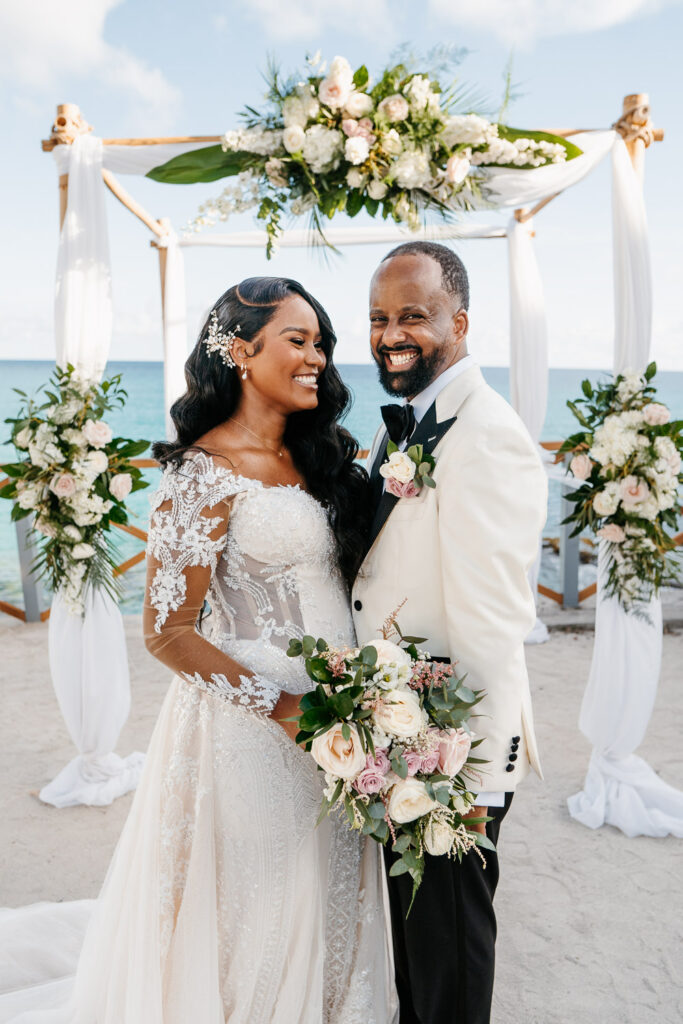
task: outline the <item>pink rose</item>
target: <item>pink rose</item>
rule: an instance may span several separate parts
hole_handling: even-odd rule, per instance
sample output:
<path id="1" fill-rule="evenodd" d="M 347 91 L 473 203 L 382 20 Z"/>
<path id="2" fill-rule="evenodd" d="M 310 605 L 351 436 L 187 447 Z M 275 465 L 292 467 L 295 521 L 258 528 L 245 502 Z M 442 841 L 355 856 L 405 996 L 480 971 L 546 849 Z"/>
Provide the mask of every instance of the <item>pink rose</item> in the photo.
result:
<path id="1" fill-rule="evenodd" d="M 470 168 L 470 162 L 467 157 L 459 153 L 452 155 L 448 160 L 446 166 L 446 177 L 449 182 L 453 184 L 459 184 L 466 178 Z"/>
<path id="2" fill-rule="evenodd" d="M 82 429 L 82 433 L 89 444 L 96 448 L 101 448 L 111 441 L 112 437 L 112 431 L 108 424 L 101 420 L 97 421 L 88 418 L 85 423 Z"/>
<path id="3" fill-rule="evenodd" d="M 372 130 L 374 127 L 372 120 L 370 118 L 364 117 L 358 123 L 357 134 L 365 138 L 371 146 L 376 140 L 376 136 Z"/>
<path id="4" fill-rule="evenodd" d="M 615 523 L 605 524 L 601 529 L 597 531 L 597 536 L 611 543 L 622 543 L 625 539 L 625 533 L 621 526 Z"/>
<path id="5" fill-rule="evenodd" d="M 467 759 L 472 741 L 469 735 L 463 728 L 455 730 L 442 731 L 438 750 L 439 754 L 439 766 L 442 772 L 450 777 L 454 777 L 461 770 Z"/>
<path id="6" fill-rule="evenodd" d="M 111 494 L 118 500 L 124 500 L 132 490 L 132 476 L 128 473 L 121 473 L 113 476 L 110 483 L 109 489 Z"/>
<path id="7" fill-rule="evenodd" d="M 74 477 L 71 473 L 65 472 L 54 477 L 49 485 L 50 490 L 59 498 L 69 498 L 76 492 L 76 481 Z"/>
<path id="8" fill-rule="evenodd" d="M 399 94 L 394 94 L 381 101 L 378 107 L 378 113 L 386 117 L 389 122 L 396 122 L 404 120 L 408 117 L 409 111 L 409 105 L 405 98 Z"/>
<path id="9" fill-rule="evenodd" d="M 341 126 L 342 130 L 347 137 L 353 137 L 358 134 L 358 130 L 359 124 L 357 120 L 352 118 L 347 118 L 341 121 Z"/>
<path id="10" fill-rule="evenodd" d="M 422 770 L 422 763 L 423 759 L 421 755 L 415 751 L 411 750 L 403 751 L 403 757 L 408 767 L 408 776 L 414 776 L 418 771 Z"/>
<path id="11" fill-rule="evenodd" d="M 391 494 L 399 498 L 412 498 L 418 495 L 418 489 L 413 481 L 401 482 L 390 476 L 386 481 L 386 490 Z"/>
<path id="12" fill-rule="evenodd" d="M 632 508 L 644 502 L 650 494 L 650 490 L 646 482 L 633 475 L 629 475 L 620 482 L 619 491 L 624 508 Z"/>
<path id="13" fill-rule="evenodd" d="M 665 405 L 653 402 L 647 405 L 643 409 L 643 416 L 647 424 L 653 426 L 666 424 L 670 419 L 670 411 Z"/>
<path id="14" fill-rule="evenodd" d="M 390 767 L 390 763 L 384 749 L 376 750 L 375 758 L 367 754 L 366 766 L 360 773 L 353 784 L 358 793 L 365 795 L 375 794 L 381 791 L 385 783 L 386 776 Z"/>
<path id="15" fill-rule="evenodd" d="M 572 474 L 579 480 L 586 480 L 590 476 L 592 469 L 592 460 L 585 454 L 579 454 L 572 459 L 569 467 Z"/>
<path id="16" fill-rule="evenodd" d="M 423 756 L 421 762 L 420 771 L 429 775 L 435 772 L 439 766 L 440 752 L 438 747 Z"/>

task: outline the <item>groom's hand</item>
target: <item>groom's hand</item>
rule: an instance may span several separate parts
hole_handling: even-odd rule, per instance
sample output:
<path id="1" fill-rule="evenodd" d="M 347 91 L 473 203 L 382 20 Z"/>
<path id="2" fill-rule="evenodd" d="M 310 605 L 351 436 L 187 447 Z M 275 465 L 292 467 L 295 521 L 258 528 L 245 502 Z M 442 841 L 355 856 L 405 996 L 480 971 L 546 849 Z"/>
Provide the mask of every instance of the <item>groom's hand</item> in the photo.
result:
<path id="1" fill-rule="evenodd" d="M 462 818 L 466 822 L 472 818 L 488 817 L 488 807 L 480 806 L 473 806 L 469 813 Z M 486 822 L 481 822 L 467 827 L 484 835 L 486 830 Z"/>

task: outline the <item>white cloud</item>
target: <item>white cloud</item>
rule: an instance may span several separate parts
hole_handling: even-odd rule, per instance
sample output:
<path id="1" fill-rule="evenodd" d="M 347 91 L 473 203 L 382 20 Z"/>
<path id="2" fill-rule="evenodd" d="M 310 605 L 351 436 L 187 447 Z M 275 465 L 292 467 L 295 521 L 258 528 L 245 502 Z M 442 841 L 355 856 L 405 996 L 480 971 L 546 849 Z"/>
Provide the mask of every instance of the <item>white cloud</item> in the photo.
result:
<path id="1" fill-rule="evenodd" d="M 595 31 L 611 27 L 654 12 L 681 0 L 571 0 L 522 0 L 479 0 L 475 3 L 459 3 L 452 0 L 430 0 L 431 14 L 451 23 L 494 32 L 506 42 L 523 46 L 540 37 Z"/>
<path id="2" fill-rule="evenodd" d="M 179 100 L 179 94 L 160 69 L 152 67 L 122 47 L 112 45 L 105 40 L 105 21 L 110 12 L 121 0 L 31 0 L 0 4 L 0 75 L 11 83 L 16 94 L 22 98 L 46 95 L 64 87 L 70 78 L 90 77 L 104 83 L 114 91 L 126 95 L 151 113 L 162 115 Z"/>
<path id="3" fill-rule="evenodd" d="M 538 0 L 478 0 L 474 3 L 464 0 L 428 0 L 429 13 L 438 21 L 495 33 L 505 42 L 525 46 L 540 37 L 601 30 L 656 11 L 681 0 Z M 366 34 L 380 28 L 386 37 L 387 26 L 395 25 L 397 16 L 391 16 L 388 0 L 335 0 L 334 4 L 325 0 L 239 0 L 240 4 L 250 16 L 258 21 L 269 36 L 281 39 L 310 39 L 326 29 L 348 30 L 350 25 L 362 24 Z"/>
<path id="4" fill-rule="evenodd" d="M 240 0 L 239 4 L 251 18 L 257 20 L 269 36 L 278 40 L 305 39 L 312 53 L 317 48 L 316 37 L 326 29 L 349 31 L 349 26 L 362 24 L 364 33 L 371 33 L 375 30 L 383 32 L 383 39 L 387 39 L 387 27 L 393 25 L 396 19 L 391 17 L 389 0 L 336 0 L 332 3 L 326 0 Z"/>

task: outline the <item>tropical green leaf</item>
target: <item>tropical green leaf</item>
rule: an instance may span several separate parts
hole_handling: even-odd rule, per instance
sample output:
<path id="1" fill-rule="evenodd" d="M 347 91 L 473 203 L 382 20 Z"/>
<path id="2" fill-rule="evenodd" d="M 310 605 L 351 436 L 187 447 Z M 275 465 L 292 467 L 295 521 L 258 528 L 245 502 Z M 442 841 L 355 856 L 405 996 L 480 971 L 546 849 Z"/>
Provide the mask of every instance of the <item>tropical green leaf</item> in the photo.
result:
<path id="1" fill-rule="evenodd" d="M 258 163 L 259 159 L 257 155 L 246 152 L 223 152 L 221 145 L 213 145 L 205 148 L 196 149 L 182 154 L 150 170 L 146 176 L 156 181 L 172 184 L 187 184 L 213 181 L 226 177 L 234 176 Z"/>
<path id="2" fill-rule="evenodd" d="M 540 131 L 513 128 L 502 124 L 498 124 L 498 132 L 500 137 L 513 142 L 519 138 L 529 138 L 535 141 L 546 141 L 555 144 L 562 145 L 565 150 L 567 162 L 568 161 L 582 155 L 583 151 L 573 143 L 561 136 L 546 132 Z"/>

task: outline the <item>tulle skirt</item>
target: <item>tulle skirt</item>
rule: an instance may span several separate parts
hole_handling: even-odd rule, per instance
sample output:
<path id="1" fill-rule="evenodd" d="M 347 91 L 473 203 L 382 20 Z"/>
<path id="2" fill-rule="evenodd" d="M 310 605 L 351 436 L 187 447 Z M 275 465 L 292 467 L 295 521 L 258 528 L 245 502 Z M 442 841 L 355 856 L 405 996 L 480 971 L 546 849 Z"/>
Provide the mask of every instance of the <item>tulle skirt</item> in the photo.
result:
<path id="1" fill-rule="evenodd" d="M 277 724 L 231 705 L 175 677 L 155 728 L 140 784 L 98 900 L 39 905 L 0 912 L 0 1024 L 265 1024 L 390 1024 L 397 1017 L 379 846 L 350 832 L 343 823 L 330 818 L 315 828 L 321 797 L 321 776 L 310 757 L 294 745 Z"/>

